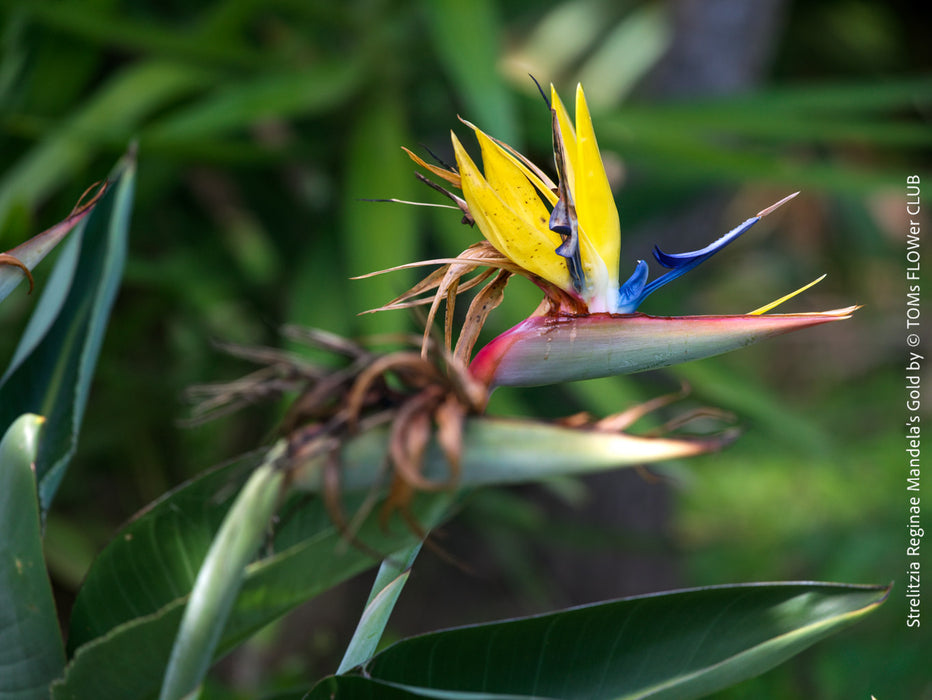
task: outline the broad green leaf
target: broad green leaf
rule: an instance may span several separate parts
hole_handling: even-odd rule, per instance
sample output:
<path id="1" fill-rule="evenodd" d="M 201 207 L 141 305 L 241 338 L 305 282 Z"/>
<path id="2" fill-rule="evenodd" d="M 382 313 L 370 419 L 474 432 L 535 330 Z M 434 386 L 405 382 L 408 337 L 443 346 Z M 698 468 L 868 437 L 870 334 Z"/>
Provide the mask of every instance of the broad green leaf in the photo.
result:
<path id="1" fill-rule="evenodd" d="M 371 556 L 347 543 L 334 526 L 329 525 L 315 533 L 308 533 L 302 542 L 249 565 L 244 583 L 220 640 L 216 657 L 222 656 L 268 623 L 334 585 L 364 571 L 375 563 Z M 143 614 L 113 628 L 104 635 L 78 648 L 67 668 L 64 680 L 53 687 L 53 698 L 93 698 L 101 700 L 131 697 L 138 698 L 154 697 L 160 686 L 182 616 L 186 597 L 181 597 L 150 614 Z M 401 521 L 393 520 L 388 532 L 383 531 L 374 516 L 365 523 L 357 535 L 358 540 L 381 551 L 392 551 L 411 544 L 416 538 Z M 415 515 L 424 526 L 433 525 L 448 506 L 439 497 L 415 509 Z M 139 589 L 139 581 L 131 580 L 124 589 L 117 577 L 97 584 L 107 585 L 114 596 L 130 595 Z"/>
<path id="2" fill-rule="evenodd" d="M 376 656 L 364 669 L 366 676 L 377 682 L 393 684 L 423 697 L 462 698 L 698 698 L 766 671 L 875 609 L 885 600 L 890 587 L 811 583 L 763 583 L 705 588 L 637 597 L 521 619 L 454 629 L 402 640 Z M 347 682 L 347 695 L 342 694 L 343 677 L 322 682 L 310 697 L 348 698 L 363 697 Z"/>
<path id="3" fill-rule="evenodd" d="M 0 428 L 7 426 L 21 413 L 32 412 L 45 416 L 47 420 L 36 464 L 41 510 L 47 509 L 75 449 L 91 382 L 110 313 L 121 278 L 126 254 L 128 229 L 135 182 L 135 164 L 133 156 L 128 156 L 118 165 L 113 184 L 88 217 L 81 222 L 73 233 L 57 263 L 16 350 L 13 360 L 0 381 Z"/>
<path id="4" fill-rule="evenodd" d="M 213 540 L 236 497 L 262 459 L 261 453 L 254 453 L 209 471 L 171 491 L 142 511 L 119 532 L 96 559 L 78 595 L 71 615 L 68 642 L 68 654 L 74 654 L 78 648 L 137 618 L 144 618 L 183 601 L 190 592 Z M 338 572 L 345 566 L 354 567 L 353 573 L 375 564 L 371 557 L 345 544 L 320 499 L 303 496 L 291 497 L 279 510 L 279 521 L 269 534 L 268 553 L 262 558 L 263 564 L 252 568 L 252 577 L 271 577 L 275 581 L 262 599 L 252 597 L 261 618 L 263 604 L 275 605 L 274 615 L 263 619 L 268 622 L 286 609 L 287 601 L 279 596 L 292 594 L 275 586 L 292 586 L 290 563 L 293 558 L 331 552 L 339 545 L 348 550 L 334 560 L 317 566 L 320 576 L 307 574 L 293 595 L 300 597 L 302 590 L 320 592 L 339 580 L 327 581 L 329 567 Z M 356 512 L 361 497 L 343 504 L 348 513 Z M 373 548 L 386 552 L 395 550 L 371 544 Z M 248 611 L 251 607 L 240 605 L 240 611 Z M 245 588 L 258 584 L 246 581 Z"/>
<path id="5" fill-rule="evenodd" d="M 225 518 L 202 564 L 187 603 L 166 671 L 160 695 L 160 700 L 174 700 L 184 697 L 200 685 L 214 657 L 216 647 L 242 583 L 246 567 L 255 555 L 269 527 L 271 517 L 282 494 L 286 474 L 276 463 L 281 455 L 271 450 L 260 466 L 254 471 Z"/>
<path id="6" fill-rule="evenodd" d="M 314 687 L 312 691 L 302 696 L 304 700 L 415 700 L 424 698 L 425 694 L 413 689 L 408 689 L 373 679 L 356 676 L 335 676 L 324 679 Z M 469 694 L 470 700 L 482 700 L 493 696 L 486 694 Z M 452 694 L 448 697 L 455 698 L 464 697 L 464 694 Z"/>
<path id="7" fill-rule="evenodd" d="M 389 618 L 410 574 L 410 569 L 421 548 L 420 542 L 409 549 L 395 554 L 382 563 L 356 629 L 336 673 L 341 674 L 367 661 L 375 652 Z"/>
<path id="8" fill-rule="evenodd" d="M 217 530 L 242 485 L 262 458 L 252 454 L 191 481 L 149 507 L 121 531 L 95 562 L 73 608 L 68 644 L 72 657 L 63 681 L 55 686 L 53 698 L 143 698 L 157 695 L 188 597 Z M 420 539 L 396 517 L 383 529 L 376 512 L 366 518 L 354 538 L 367 547 L 366 551 L 347 542 L 319 499 L 298 495 L 285 502 L 263 555 L 247 567 L 243 585 L 218 644 L 218 657 L 299 604 L 376 564 L 368 550 L 391 553 L 412 545 Z M 448 510 L 452 495 L 439 494 L 416 501 L 412 507 L 416 521 L 429 530 Z M 358 512 L 366 498 L 366 494 L 344 500 L 343 507 L 348 515 Z"/>
<path id="9" fill-rule="evenodd" d="M 156 698 L 170 655 L 172 644 L 183 614 L 183 600 L 153 615 L 135 619 L 116 628 L 93 644 L 81 647 L 69 661 L 63 678 L 52 684 L 51 700 L 115 700 Z"/>
<path id="10" fill-rule="evenodd" d="M 44 420 L 39 415 L 25 414 L 13 422 L 0 443 L 0 591 L 0 697 L 4 700 L 25 700 L 47 696 L 49 684 L 62 673 L 65 657 L 52 592 L 43 554 L 36 484 L 33 470 Z"/>
<path id="11" fill-rule="evenodd" d="M 245 483 L 251 470 L 261 462 L 255 454 L 247 456 L 206 472 L 166 494 L 146 508 L 121 529 L 95 560 L 78 595 L 72 612 L 68 637 L 68 654 L 73 655 L 78 648 L 132 620 L 154 614 L 166 606 L 185 597 L 193 586 L 200 564 L 206 555 L 213 537 L 237 493 Z"/>

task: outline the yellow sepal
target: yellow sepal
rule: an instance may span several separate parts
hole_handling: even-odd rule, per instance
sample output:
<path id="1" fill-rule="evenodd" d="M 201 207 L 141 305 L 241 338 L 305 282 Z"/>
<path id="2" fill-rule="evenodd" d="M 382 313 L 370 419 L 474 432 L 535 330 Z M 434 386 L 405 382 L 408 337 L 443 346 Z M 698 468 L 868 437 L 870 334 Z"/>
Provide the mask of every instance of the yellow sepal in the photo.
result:
<path id="1" fill-rule="evenodd" d="M 482 148 L 486 172 L 493 171 L 492 180 L 504 188 L 500 191 L 508 198 L 507 202 L 482 174 L 454 134 L 452 138 L 455 155 L 461 178 L 463 195 L 469 206 L 471 214 L 480 230 L 494 247 L 518 265 L 564 289 L 570 289 L 572 284 L 565 262 L 553 252 L 560 243 L 559 235 L 549 230 L 547 223 L 549 215 L 531 185 L 510 159 L 506 158 L 492 141 L 477 131 Z M 515 185 L 516 176 L 523 179 L 522 191 L 530 195 L 544 213 L 544 220 L 540 221 L 533 204 L 515 199 L 509 189 Z M 526 216 L 537 216 L 539 221 L 533 222 Z"/>

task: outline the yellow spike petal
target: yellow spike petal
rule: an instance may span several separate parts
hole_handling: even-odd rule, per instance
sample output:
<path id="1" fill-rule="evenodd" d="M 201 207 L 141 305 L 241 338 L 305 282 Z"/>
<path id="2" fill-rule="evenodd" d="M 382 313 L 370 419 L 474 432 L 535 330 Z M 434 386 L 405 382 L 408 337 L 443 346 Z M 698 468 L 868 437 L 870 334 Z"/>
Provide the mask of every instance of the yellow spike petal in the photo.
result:
<path id="1" fill-rule="evenodd" d="M 619 217 L 599 149 L 582 86 L 578 84 L 576 95 L 576 134 L 577 150 L 574 197 L 580 228 L 586 233 L 605 265 L 616 288 L 620 254 L 620 230 Z"/>
<path id="2" fill-rule="evenodd" d="M 556 185 L 545 173 L 521 153 L 508 144 L 486 134 L 492 140 L 505 156 L 509 158 L 527 177 L 535 186 L 543 197 L 552 205 L 556 203 L 558 198 L 555 193 Z M 460 118 L 462 122 L 476 132 L 480 131 L 476 126 L 467 120 Z"/>
<path id="3" fill-rule="evenodd" d="M 486 213 L 478 205 L 476 194 L 489 187 L 483 177 L 455 134 L 451 132 L 451 138 L 454 149 L 454 155 L 461 178 L 461 188 L 474 219 L 479 223 L 478 216 L 486 217 Z M 499 251 L 503 253 L 504 245 L 498 235 L 497 228 L 487 227 L 479 224 L 480 230 L 488 241 Z"/>
<path id="4" fill-rule="evenodd" d="M 824 279 L 827 275 L 823 274 L 822 276 L 802 287 L 764 306 L 750 312 L 746 315 L 761 315 L 769 311 L 804 291 L 810 288 Z"/>
<path id="5" fill-rule="evenodd" d="M 501 152 L 529 179 L 540 194 L 543 197 L 548 201 L 552 208 L 558 200 L 558 196 L 554 192 L 540 177 L 512 154 L 506 151 Z"/>
<path id="6" fill-rule="evenodd" d="M 557 247 L 560 241 L 559 235 L 549 230 L 549 219 L 550 213 L 537 194 L 537 190 L 527 178 L 525 173 L 496 142 L 480 130 L 476 130 L 476 135 L 480 145 L 482 155 L 484 176 L 487 182 L 508 207 L 527 221 L 530 226 L 536 229 Z"/>
<path id="7" fill-rule="evenodd" d="M 520 266 L 565 290 L 572 290 L 572 283 L 564 261 L 553 251 L 559 243 L 559 237 L 548 229 L 545 232 L 533 226 L 504 202 L 482 175 L 457 138 L 452 134 L 454 150 L 462 181 L 462 191 L 475 221 L 481 232 L 497 250 Z"/>

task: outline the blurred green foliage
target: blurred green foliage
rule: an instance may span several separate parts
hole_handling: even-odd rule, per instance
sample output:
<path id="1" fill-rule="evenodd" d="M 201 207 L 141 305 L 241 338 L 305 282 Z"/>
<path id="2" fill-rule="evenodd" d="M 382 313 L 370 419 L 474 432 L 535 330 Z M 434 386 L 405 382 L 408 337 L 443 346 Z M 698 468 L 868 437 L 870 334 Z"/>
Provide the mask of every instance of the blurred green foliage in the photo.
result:
<path id="1" fill-rule="evenodd" d="M 91 557 L 114 525 L 182 479 L 269 438 L 278 414 L 267 406 L 197 429 L 179 429 L 185 386 L 242 374 L 243 365 L 218 353 L 210 341 L 277 344 L 280 323 L 300 323 L 348 334 L 415 329 L 405 315 L 356 315 L 404 290 L 415 277 L 405 272 L 351 283 L 348 277 L 424 258 L 456 254 L 476 238 L 455 213 L 360 201 L 371 197 L 440 201 L 415 181 L 400 146 L 421 144 L 450 159 L 448 132 L 461 115 L 546 163 L 550 123 L 527 73 L 566 90 L 585 79 L 602 147 L 618 175 L 626 267 L 656 243 L 668 250 L 689 249 L 797 188 L 805 193 L 736 246 L 643 308 L 649 314 L 746 312 L 828 271 L 829 278 L 788 310 L 812 310 L 864 303 L 854 320 L 671 372 L 495 396 L 495 410 L 566 414 L 583 408 L 605 414 L 689 380 L 696 400 L 736 412 L 747 432 L 733 449 L 671 468 L 678 497 L 671 548 L 682 563 L 683 585 L 792 578 L 898 583 L 886 608 L 860 627 L 721 697 L 919 697 L 930 692 L 920 654 L 931 638 L 904 627 L 904 490 L 901 412 L 903 205 L 906 175 L 929 173 L 931 133 L 926 122 L 932 93 L 928 42 L 905 6 L 848 0 L 787 4 L 776 36 L 772 69 L 758 90 L 659 103 L 639 96 L 636 85 L 674 42 L 672 2 L 539 2 L 358 0 L 346 3 L 232 0 L 197 3 L 6 0 L 0 14 L 0 251 L 63 217 L 86 186 L 101 177 L 132 138 L 139 142 L 138 190 L 127 273 L 102 354 L 77 456 L 49 520 L 47 550 L 63 612 Z M 489 324 L 489 336 L 525 316 L 537 303 L 535 289 L 515 283 Z M 34 300 L 18 293 L 3 304 L 0 354 L 8 358 Z M 546 536 L 546 530 L 502 517 L 502 526 Z M 631 545 L 622 534 L 604 543 L 606 554 Z"/>

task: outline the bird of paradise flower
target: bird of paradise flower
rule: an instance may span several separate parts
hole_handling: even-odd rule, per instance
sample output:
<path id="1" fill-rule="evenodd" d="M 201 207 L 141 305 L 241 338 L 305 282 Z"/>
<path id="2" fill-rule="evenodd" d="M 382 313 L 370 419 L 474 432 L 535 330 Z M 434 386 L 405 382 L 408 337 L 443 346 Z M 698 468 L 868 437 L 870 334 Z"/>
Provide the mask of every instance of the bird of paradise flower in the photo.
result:
<path id="1" fill-rule="evenodd" d="M 771 303 L 742 315 L 655 317 L 636 311 L 648 295 L 702 263 L 750 229 L 755 223 L 795 197 L 797 192 L 760 211 L 703 249 L 671 255 L 655 247 L 654 258 L 669 271 L 650 282 L 647 262 L 639 260 L 627 281 L 619 283 L 621 237 L 619 219 L 581 84 L 576 90 L 575 125 L 552 85 L 550 98 L 556 182 L 522 154 L 468 122 L 479 143 L 483 165 L 481 171 L 455 135 L 451 133 L 456 169 L 432 164 L 404 149 L 416 163 L 462 192 L 462 197 L 417 174 L 420 178 L 451 199 L 462 212 L 464 223 L 476 224 L 485 238 L 453 258 L 424 261 L 395 268 L 440 264 L 440 268 L 382 309 L 430 304 L 424 344 L 441 303 L 446 302 L 445 341 L 452 348 L 454 302 L 459 293 L 484 285 L 471 303 L 453 351 L 455 360 L 469 365 L 470 374 L 490 390 L 498 386 L 531 386 L 643 371 L 727 352 L 770 336 L 849 317 L 858 306 L 813 313 L 771 314 L 765 313 L 817 283 L 819 279 Z M 514 273 L 528 278 L 544 292 L 544 300 L 531 316 L 491 341 L 471 358 L 473 346 L 489 313 L 501 302 L 504 286 Z"/>

